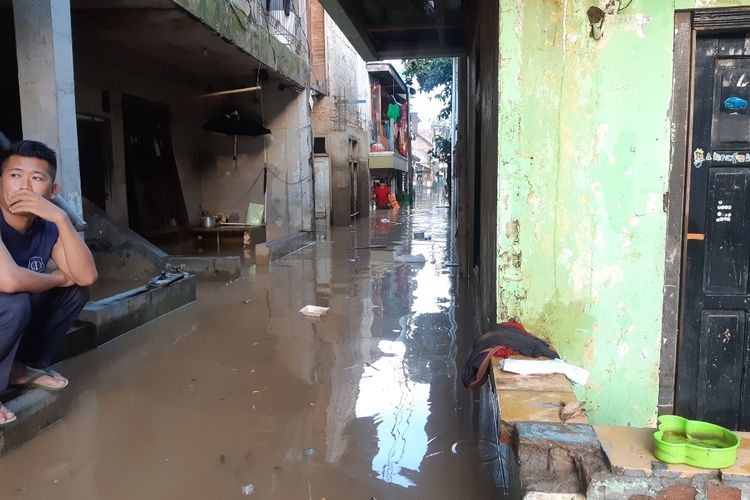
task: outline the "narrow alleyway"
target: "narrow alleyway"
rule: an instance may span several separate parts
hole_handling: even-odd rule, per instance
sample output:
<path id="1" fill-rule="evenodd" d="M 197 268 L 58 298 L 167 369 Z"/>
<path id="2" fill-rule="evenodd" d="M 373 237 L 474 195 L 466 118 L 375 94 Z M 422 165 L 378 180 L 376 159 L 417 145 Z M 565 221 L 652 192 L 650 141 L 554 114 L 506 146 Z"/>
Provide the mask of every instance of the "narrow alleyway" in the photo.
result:
<path id="1" fill-rule="evenodd" d="M 498 447 L 491 441 L 495 419 L 490 406 L 462 387 L 459 374 L 477 329 L 466 285 L 457 278 L 453 230 L 442 202 L 426 193 L 411 212 L 381 211 L 351 227 L 334 229 L 328 238 L 271 265 L 270 271 L 252 268 L 246 276 L 230 283 L 201 283 L 198 301 L 91 352 L 65 362 L 58 368 L 71 378 L 76 404 L 69 417 L 0 460 L 0 499 L 225 499 L 236 498 L 283 499 L 501 499 L 506 479 Z M 330 305 L 330 313 L 321 320 L 304 319 L 297 311 L 306 304 Z M 424 254 L 426 264 L 394 263 L 394 254 Z M 421 230 L 431 239 L 413 238 Z"/>

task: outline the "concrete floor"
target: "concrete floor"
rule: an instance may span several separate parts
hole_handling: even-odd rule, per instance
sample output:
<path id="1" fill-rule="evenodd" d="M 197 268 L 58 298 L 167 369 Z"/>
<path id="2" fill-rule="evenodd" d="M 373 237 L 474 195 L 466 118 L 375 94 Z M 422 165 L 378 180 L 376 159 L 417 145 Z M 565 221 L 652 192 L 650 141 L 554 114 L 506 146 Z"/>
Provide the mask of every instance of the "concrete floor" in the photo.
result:
<path id="1" fill-rule="evenodd" d="M 327 239 L 272 264 L 269 270 L 250 267 L 242 278 L 229 283 L 201 283 L 197 301 L 95 350 L 63 363 L 57 368 L 71 378 L 76 404 L 70 416 L 0 460 L 0 499 L 204 499 L 258 498 L 263 499 L 501 499 L 508 479 L 503 466 L 504 449 L 495 445 L 494 398 L 486 392 L 469 393 L 459 381 L 463 364 L 477 332 L 466 283 L 457 278 L 456 260 L 451 225 L 442 198 L 423 196 L 411 211 L 381 211 L 349 228 L 335 228 Z M 327 317 L 315 320 L 303 318 L 297 311 L 307 303 L 331 307 Z M 422 265 L 394 263 L 394 254 L 423 253 L 428 261 Z M 424 230 L 433 240 L 415 240 L 412 233 Z M 352 249 L 385 244 L 389 249 Z"/>

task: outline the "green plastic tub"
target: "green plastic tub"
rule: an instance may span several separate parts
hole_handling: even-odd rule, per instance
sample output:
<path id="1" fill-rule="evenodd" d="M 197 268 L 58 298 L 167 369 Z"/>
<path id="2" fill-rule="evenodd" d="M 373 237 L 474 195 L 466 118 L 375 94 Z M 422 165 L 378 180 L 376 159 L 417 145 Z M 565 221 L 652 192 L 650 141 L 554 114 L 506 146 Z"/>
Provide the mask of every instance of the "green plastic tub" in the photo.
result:
<path id="1" fill-rule="evenodd" d="M 665 415 L 658 418 L 658 430 L 654 434 L 654 454 L 656 458 L 664 462 L 676 464 L 684 464 L 707 469 L 717 469 L 729 467 L 735 463 L 737 451 L 740 441 L 734 433 L 720 426 L 700 421 L 693 421 L 677 416 Z"/>

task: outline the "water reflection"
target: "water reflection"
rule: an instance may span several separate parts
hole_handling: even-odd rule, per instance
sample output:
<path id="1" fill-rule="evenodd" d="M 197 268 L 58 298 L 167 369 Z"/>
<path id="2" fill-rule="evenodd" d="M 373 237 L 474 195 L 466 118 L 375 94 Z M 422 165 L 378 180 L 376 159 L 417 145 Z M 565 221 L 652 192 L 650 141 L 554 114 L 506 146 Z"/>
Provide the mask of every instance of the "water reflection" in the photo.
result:
<path id="1" fill-rule="evenodd" d="M 384 356 L 365 368 L 359 387 L 359 395 L 356 406 L 356 418 L 372 417 L 377 426 L 378 451 L 372 462 L 373 471 L 384 481 L 406 487 L 416 485 L 409 477 L 409 472 L 419 472 L 422 459 L 426 453 L 428 439 L 425 430 L 429 408 L 428 400 L 430 389 L 428 384 L 414 382 L 409 376 L 405 366 L 404 357 L 406 350 L 403 338 L 392 341 L 379 341 L 378 347 Z"/>
<path id="2" fill-rule="evenodd" d="M 75 410 L 60 423 L 0 461 L 0 498 L 53 498 L 64 500 L 155 498 L 238 498 L 244 486 L 253 485 L 253 497 L 284 500 L 302 498 L 455 499 L 497 498 L 504 482 L 492 443 L 497 436 L 492 405 L 479 408 L 479 396 L 464 389 L 457 374 L 471 347 L 474 332 L 466 285 L 445 262 L 457 262 L 445 212 L 427 203 L 406 214 L 373 217 L 348 228 L 332 228 L 328 239 L 231 283 L 201 282 L 197 302 L 60 367 L 74 382 Z M 331 307 L 327 317 L 312 321 L 301 317 L 298 310 L 307 304 Z M 393 254 L 423 254 L 428 260 L 422 265 L 394 263 Z M 432 240 L 413 239 L 414 231 L 424 231 Z M 387 249 L 368 249 L 373 245 L 387 245 Z"/>
<path id="3" fill-rule="evenodd" d="M 433 221 L 429 208 L 415 212 L 411 220 L 402 216 L 374 217 L 372 236 L 389 239 L 397 254 L 424 254 L 428 261 L 423 265 L 406 264 L 394 265 L 389 269 L 373 265 L 371 287 L 374 316 L 371 331 L 373 338 L 386 338 L 377 342 L 378 358 L 363 370 L 356 406 L 356 418 L 372 418 L 377 428 L 377 452 L 372 460 L 372 469 L 380 480 L 407 488 L 416 485 L 415 478 L 428 454 L 428 439 L 427 426 L 431 408 L 430 398 L 432 377 L 446 365 L 453 352 L 451 344 L 455 336 L 455 323 L 448 318 L 453 305 L 451 275 L 441 269 L 446 252 L 446 224 L 443 216 Z M 413 241 L 410 233 L 413 220 L 429 224 L 431 240 Z"/>

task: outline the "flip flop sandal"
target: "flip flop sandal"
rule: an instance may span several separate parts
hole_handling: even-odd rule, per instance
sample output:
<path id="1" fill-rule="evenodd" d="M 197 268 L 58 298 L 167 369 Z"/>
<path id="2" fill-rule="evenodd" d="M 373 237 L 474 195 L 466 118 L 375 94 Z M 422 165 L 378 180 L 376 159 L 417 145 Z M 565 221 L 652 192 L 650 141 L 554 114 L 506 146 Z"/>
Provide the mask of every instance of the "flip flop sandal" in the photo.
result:
<path id="1" fill-rule="evenodd" d="M 11 419 L 0 422 L 0 427 L 1 427 L 17 420 L 17 416 L 15 414 Z M 1 402 L 0 405 L 0 409 L 2 409 L 6 408 Z"/>
<path id="2" fill-rule="evenodd" d="M 64 389 L 70 382 L 65 378 L 65 384 L 59 387 L 54 387 L 36 382 L 40 377 L 47 376 L 51 378 L 62 377 L 59 373 L 53 370 L 45 369 L 36 369 L 30 368 L 28 369 L 36 373 L 23 383 L 15 384 L 11 384 L 12 387 L 27 388 L 39 388 L 51 391 L 58 391 Z"/>

